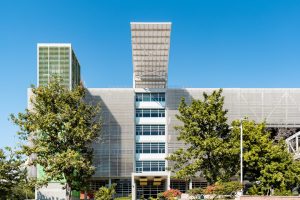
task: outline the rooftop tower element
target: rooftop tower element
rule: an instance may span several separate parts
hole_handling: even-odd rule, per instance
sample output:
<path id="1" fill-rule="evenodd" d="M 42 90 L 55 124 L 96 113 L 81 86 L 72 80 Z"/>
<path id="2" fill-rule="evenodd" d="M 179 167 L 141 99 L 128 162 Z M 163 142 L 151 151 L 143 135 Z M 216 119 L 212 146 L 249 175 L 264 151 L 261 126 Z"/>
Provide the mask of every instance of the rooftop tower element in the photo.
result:
<path id="1" fill-rule="evenodd" d="M 53 43 L 41 43 L 37 45 L 37 86 L 44 86 L 48 84 L 52 76 L 57 76 L 62 79 L 61 84 L 67 88 L 72 89 L 77 86 L 80 82 L 80 65 L 78 61 L 72 48 L 71 44 L 67 43 L 61 43 L 57 44 Z"/>
<path id="2" fill-rule="evenodd" d="M 167 88 L 168 71 L 169 53 L 170 44 L 171 22 L 151 23 L 131 22 L 131 35 L 132 47 L 133 69 L 133 80 L 134 88 Z"/>

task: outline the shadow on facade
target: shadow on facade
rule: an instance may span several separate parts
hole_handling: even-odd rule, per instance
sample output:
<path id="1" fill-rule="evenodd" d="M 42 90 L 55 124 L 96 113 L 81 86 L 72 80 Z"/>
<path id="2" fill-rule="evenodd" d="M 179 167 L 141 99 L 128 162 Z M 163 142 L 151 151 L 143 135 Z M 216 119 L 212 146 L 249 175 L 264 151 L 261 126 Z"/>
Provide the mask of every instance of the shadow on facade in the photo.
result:
<path id="1" fill-rule="evenodd" d="M 100 104 L 101 108 L 102 132 L 101 136 L 93 143 L 94 153 L 94 161 L 93 163 L 96 168 L 95 174 L 93 175 L 94 189 L 96 189 L 100 186 L 107 185 L 110 178 L 112 182 L 118 181 L 113 178 L 127 177 L 130 178 L 133 166 L 134 131 L 133 124 L 134 114 L 133 100 L 130 105 L 126 106 L 126 92 L 120 91 L 101 90 L 95 89 L 96 90 L 87 91 L 86 99 L 90 104 L 95 105 Z M 131 112 L 131 107 L 133 108 Z"/>

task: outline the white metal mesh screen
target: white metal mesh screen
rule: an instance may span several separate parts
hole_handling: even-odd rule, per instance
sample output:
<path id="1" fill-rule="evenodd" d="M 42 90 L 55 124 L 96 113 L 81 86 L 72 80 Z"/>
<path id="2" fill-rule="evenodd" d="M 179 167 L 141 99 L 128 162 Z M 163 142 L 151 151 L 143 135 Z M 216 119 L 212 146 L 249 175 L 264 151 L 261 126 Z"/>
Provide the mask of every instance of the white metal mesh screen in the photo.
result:
<path id="1" fill-rule="evenodd" d="M 133 22 L 131 25 L 132 54 L 134 69 L 134 78 L 135 88 L 166 88 L 167 81 L 168 75 L 168 71 L 169 51 L 170 43 L 171 23 L 137 23 Z"/>
<path id="2" fill-rule="evenodd" d="M 102 113 L 102 119 L 103 127 L 102 132 L 103 134 L 99 141 L 95 141 L 94 146 L 93 144 L 95 154 L 94 163 L 96 167 L 96 173 L 93 177 L 130 177 L 133 171 L 134 155 L 134 115 L 135 117 L 134 108 L 134 93 L 133 89 L 88 89 L 89 95 L 87 101 L 95 103 L 101 103 Z"/>

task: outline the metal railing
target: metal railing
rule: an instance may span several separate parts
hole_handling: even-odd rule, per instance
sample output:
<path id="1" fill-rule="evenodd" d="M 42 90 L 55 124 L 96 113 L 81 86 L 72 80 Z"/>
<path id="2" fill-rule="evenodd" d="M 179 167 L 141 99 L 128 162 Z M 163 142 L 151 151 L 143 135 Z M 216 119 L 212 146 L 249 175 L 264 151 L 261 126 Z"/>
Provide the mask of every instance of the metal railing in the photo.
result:
<path id="1" fill-rule="evenodd" d="M 294 155 L 294 159 L 296 160 L 300 159 L 299 142 L 300 135 L 300 131 L 298 132 L 286 139 L 286 142 L 288 147 L 288 151 Z"/>

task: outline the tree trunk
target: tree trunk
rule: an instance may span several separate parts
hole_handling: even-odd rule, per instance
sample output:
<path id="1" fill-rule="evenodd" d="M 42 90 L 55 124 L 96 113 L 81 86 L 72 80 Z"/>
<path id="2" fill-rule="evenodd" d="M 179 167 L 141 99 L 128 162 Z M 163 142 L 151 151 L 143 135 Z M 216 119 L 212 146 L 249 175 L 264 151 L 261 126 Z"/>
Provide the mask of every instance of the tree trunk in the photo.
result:
<path id="1" fill-rule="evenodd" d="M 67 196 L 67 200 L 72 200 L 72 194 L 70 185 L 67 183 L 66 184 L 66 190 Z"/>

